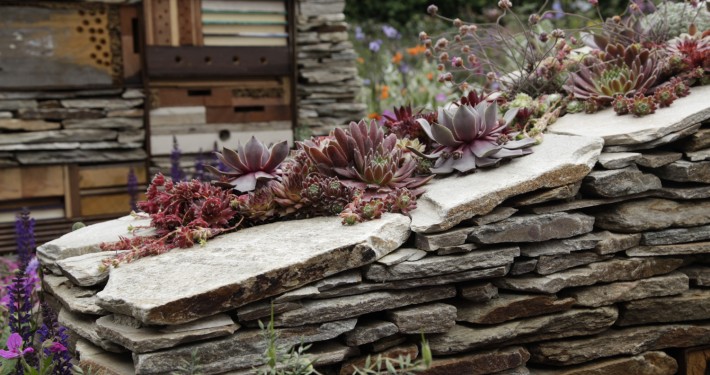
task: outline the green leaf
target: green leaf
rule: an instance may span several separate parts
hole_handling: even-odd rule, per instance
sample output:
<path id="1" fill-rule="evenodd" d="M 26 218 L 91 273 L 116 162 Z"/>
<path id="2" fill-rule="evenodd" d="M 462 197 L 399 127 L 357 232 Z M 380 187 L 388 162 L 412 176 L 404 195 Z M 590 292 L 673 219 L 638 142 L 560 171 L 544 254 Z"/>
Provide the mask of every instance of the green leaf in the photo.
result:
<path id="1" fill-rule="evenodd" d="M 0 375 L 8 375 L 14 372 L 18 360 L 16 359 L 3 359 L 1 360 L 0 361 Z"/>

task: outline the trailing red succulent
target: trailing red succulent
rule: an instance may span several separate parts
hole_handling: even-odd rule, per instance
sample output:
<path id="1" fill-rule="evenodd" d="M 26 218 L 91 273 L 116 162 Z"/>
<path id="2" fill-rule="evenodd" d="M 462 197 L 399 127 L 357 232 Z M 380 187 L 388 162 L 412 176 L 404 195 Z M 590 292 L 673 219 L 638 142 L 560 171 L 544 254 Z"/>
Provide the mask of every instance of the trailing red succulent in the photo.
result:
<path id="1" fill-rule="evenodd" d="M 144 237 L 124 238 L 117 242 L 102 245 L 102 250 L 131 250 L 106 263 L 115 265 L 123 261 L 129 261 L 143 256 L 159 254 L 176 247 L 185 248 L 205 241 L 221 233 L 235 229 L 240 224 L 240 218 L 229 203 L 238 198 L 232 192 L 197 180 L 176 183 L 158 173 L 153 179 L 146 192 L 146 201 L 138 202 L 138 207 L 151 217 L 151 227 L 155 229 L 156 237 Z"/>

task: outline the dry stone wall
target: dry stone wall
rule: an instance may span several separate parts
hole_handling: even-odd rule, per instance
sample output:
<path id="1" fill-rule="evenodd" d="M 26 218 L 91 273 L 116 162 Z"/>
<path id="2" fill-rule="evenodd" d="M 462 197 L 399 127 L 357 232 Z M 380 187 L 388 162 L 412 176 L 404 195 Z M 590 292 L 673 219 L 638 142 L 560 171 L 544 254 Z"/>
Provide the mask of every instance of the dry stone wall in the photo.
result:
<path id="1" fill-rule="evenodd" d="M 252 374 L 263 364 L 266 342 L 257 322 L 268 320 L 273 306 L 275 330 L 282 344 L 314 343 L 308 354 L 324 374 L 349 374 L 370 355 L 419 357 L 421 332 L 428 338 L 435 362 L 424 374 L 674 374 L 679 370 L 678 351 L 710 344 L 710 109 L 702 102 L 710 90 L 706 87 L 647 118 L 618 117 L 612 112 L 566 116 L 553 126 L 533 154 L 488 171 L 433 180 L 410 218 L 393 214 L 351 227 L 341 226 L 338 218 L 322 218 L 269 224 L 222 236 L 201 247 L 176 250 L 101 272 L 97 265 L 112 253 L 99 253 L 98 244 L 126 234 L 129 217 L 82 229 L 39 247 L 40 259 L 48 271 L 43 286 L 61 308 L 60 321 L 75 334 L 82 362 L 119 374 L 170 374 L 198 355 L 201 373 Z"/>

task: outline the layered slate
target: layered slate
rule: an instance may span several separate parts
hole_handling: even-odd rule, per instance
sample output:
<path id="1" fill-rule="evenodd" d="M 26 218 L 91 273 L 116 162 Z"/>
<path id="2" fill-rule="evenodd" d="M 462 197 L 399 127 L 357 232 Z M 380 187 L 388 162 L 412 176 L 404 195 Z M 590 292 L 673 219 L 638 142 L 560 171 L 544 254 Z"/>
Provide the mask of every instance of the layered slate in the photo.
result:
<path id="1" fill-rule="evenodd" d="M 602 148 L 602 139 L 549 134 L 541 144 L 533 148 L 533 154 L 512 161 L 498 168 L 462 176 L 454 176 L 433 181 L 427 184 L 427 192 L 417 201 L 417 209 L 412 212 L 412 231 L 425 233 L 446 230 L 466 219 L 489 212 L 507 198 L 543 188 L 554 188 L 579 181 L 588 173 L 596 162 Z"/>
<path id="2" fill-rule="evenodd" d="M 349 227 L 342 225 L 337 217 L 319 218 L 270 224 L 246 229 L 210 240 L 205 246 L 174 250 L 156 257 L 149 257 L 112 269 L 106 287 L 99 294 L 99 305 L 110 311 L 133 316 L 140 321 L 151 324 L 180 324 L 238 307 L 257 300 L 283 292 L 336 273 L 370 263 L 399 247 L 409 236 L 409 219 L 401 215 L 389 214 L 380 219 Z M 313 228 L 318 228 L 318 234 L 314 235 Z"/>

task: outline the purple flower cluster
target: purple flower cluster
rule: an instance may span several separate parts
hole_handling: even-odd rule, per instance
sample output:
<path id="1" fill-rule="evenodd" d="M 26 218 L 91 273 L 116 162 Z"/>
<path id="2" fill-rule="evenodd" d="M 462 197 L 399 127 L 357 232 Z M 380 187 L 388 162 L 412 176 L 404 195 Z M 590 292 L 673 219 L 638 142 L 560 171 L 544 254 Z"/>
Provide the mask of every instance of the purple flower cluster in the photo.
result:
<path id="1" fill-rule="evenodd" d="M 184 178 L 184 173 L 180 165 L 181 151 L 179 148 L 177 140 L 175 136 L 173 136 L 173 146 L 170 157 L 171 166 L 170 175 L 173 181 L 182 181 Z"/>
<path id="2" fill-rule="evenodd" d="M 138 187 L 138 181 L 137 177 L 133 168 L 131 167 L 129 170 L 127 181 L 127 189 L 130 199 L 130 206 L 132 211 L 137 211 Z"/>
<path id="3" fill-rule="evenodd" d="M 24 272 L 28 265 L 35 247 L 34 233 L 35 221 L 30 215 L 28 208 L 24 208 L 17 216 L 15 223 L 15 227 L 18 257 L 19 261 L 19 268 L 21 272 Z"/>

